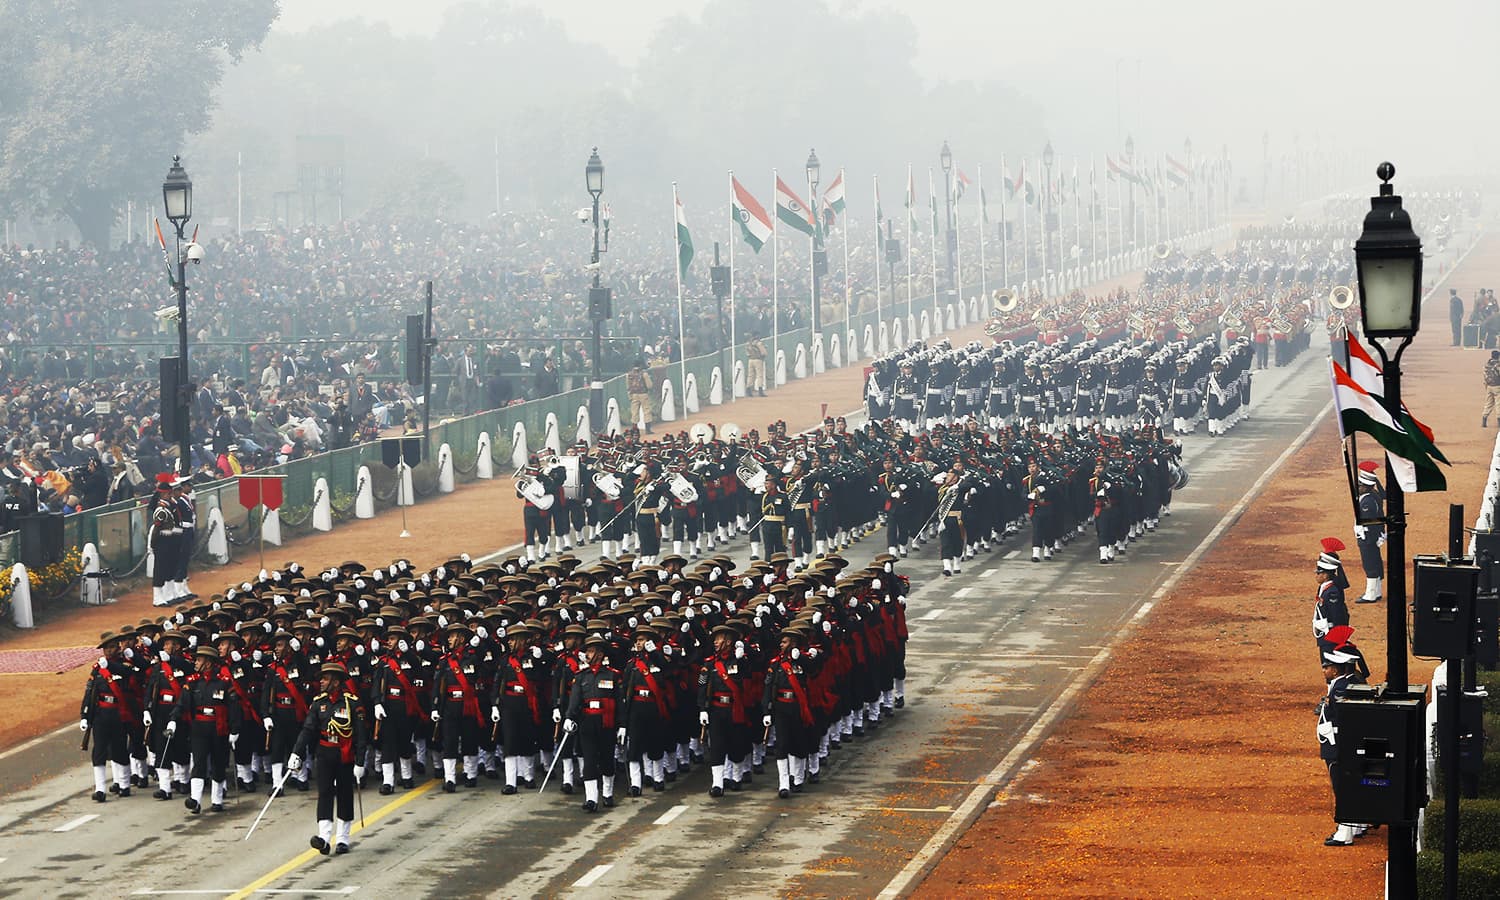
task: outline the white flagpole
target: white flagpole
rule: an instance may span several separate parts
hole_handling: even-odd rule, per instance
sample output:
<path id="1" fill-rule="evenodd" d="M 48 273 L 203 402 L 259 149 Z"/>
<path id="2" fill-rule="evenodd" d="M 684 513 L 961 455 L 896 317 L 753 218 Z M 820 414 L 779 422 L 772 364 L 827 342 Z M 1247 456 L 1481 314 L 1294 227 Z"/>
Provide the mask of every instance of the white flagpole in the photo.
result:
<path id="1" fill-rule="evenodd" d="M 976 176 L 979 194 L 979 210 L 978 221 L 979 243 L 979 260 L 981 287 L 980 296 L 980 303 L 982 306 L 988 296 L 985 242 L 985 234 L 986 228 L 985 221 L 987 209 L 986 200 L 983 184 L 983 173 L 982 164 L 978 164 Z"/>
<path id="2" fill-rule="evenodd" d="M 1026 286 L 1030 282 L 1029 273 L 1030 251 L 1028 222 L 1029 218 L 1027 208 L 1029 206 L 1025 193 L 1026 184 L 1025 171 L 1026 162 L 1023 156 L 1022 167 L 1022 176 L 1021 187 L 1019 192 L 1022 200 L 1022 224 L 1023 286 L 1022 295 L 1025 296 Z"/>
<path id="3" fill-rule="evenodd" d="M 872 178 L 876 212 L 874 229 L 875 233 L 874 252 L 873 258 L 875 281 L 875 311 L 877 315 L 876 329 L 878 329 L 881 316 L 881 282 L 880 278 L 882 257 L 881 248 L 881 209 L 878 184 L 878 174 L 874 174 Z"/>
<path id="4" fill-rule="evenodd" d="M 952 204 L 953 221 L 952 226 L 955 237 L 954 255 L 955 259 L 953 293 L 956 303 L 963 303 L 962 290 L 963 280 L 962 275 L 961 226 L 961 217 L 957 204 L 958 199 L 955 187 L 958 183 L 958 169 L 954 168 L 951 177 L 945 177 L 945 187 Z"/>
<path id="5" fill-rule="evenodd" d="M 823 218 L 810 173 L 807 178 L 807 186 L 809 194 L 808 210 L 812 218 L 813 230 L 809 238 L 810 255 L 809 260 L 810 291 L 809 302 L 809 317 L 807 321 L 809 332 L 807 361 L 810 373 L 812 368 L 812 359 L 811 352 L 818 333 L 816 326 L 819 322 L 821 311 L 818 307 L 820 303 L 817 290 L 816 251 L 818 235 L 823 226 Z"/>
<path id="6" fill-rule="evenodd" d="M 677 405 L 685 418 L 686 382 L 686 354 L 684 320 L 682 273 L 679 240 L 677 233 L 677 210 L 679 202 L 676 181 L 672 182 L 673 208 L 672 247 L 676 273 L 677 299 L 677 314 L 679 329 L 678 349 L 680 360 L 680 378 L 677 394 Z"/>
<path id="7" fill-rule="evenodd" d="M 1077 284 L 1081 289 L 1084 281 L 1083 274 L 1083 257 L 1081 241 L 1081 227 L 1082 223 L 1080 201 L 1079 197 L 1080 189 L 1078 174 L 1078 162 L 1075 157 L 1072 172 L 1072 181 L 1075 221 L 1075 246 L 1079 250 L 1074 264 L 1077 275 Z"/>
<path id="8" fill-rule="evenodd" d="M 243 191 L 242 168 L 242 152 L 237 151 L 236 158 L 236 205 L 237 209 L 236 224 L 236 233 L 240 234 L 243 230 Z"/>
<path id="9" fill-rule="evenodd" d="M 777 387 L 776 376 L 776 368 L 779 349 L 779 212 L 776 208 L 780 204 L 779 181 L 777 170 L 773 167 L 773 209 L 776 213 L 772 218 L 773 246 L 773 272 L 772 337 L 773 343 L 770 360 L 771 364 L 770 384 L 773 390 Z M 747 396 L 749 391 L 747 369 Z"/>
<path id="10" fill-rule="evenodd" d="M 912 259 L 915 248 L 915 231 L 913 227 L 913 219 L 916 209 L 916 198 L 913 179 L 912 167 L 910 163 L 908 167 L 907 196 L 907 212 L 908 244 L 906 256 L 907 268 L 906 290 L 907 295 L 906 316 L 911 317 L 913 297 L 913 276 Z"/>
<path id="11" fill-rule="evenodd" d="M 1090 208 L 1091 267 L 1097 272 L 1097 266 L 1099 254 L 1098 227 L 1099 204 L 1097 194 L 1097 168 L 1095 160 L 1091 153 L 1089 170 Z"/>
<path id="12" fill-rule="evenodd" d="M 1009 241 L 1007 233 L 1008 224 L 1007 213 L 1007 194 L 1010 189 L 1011 180 L 1005 156 L 1002 154 L 1001 164 L 1002 184 L 1002 190 L 1000 196 L 1000 230 L 999 234 L 1001 241 L 1001 275 L 1002 289 L 1010 288 L 1009 263 Z"/>
<path id="13" fill-rule="evenodd" d="M 497 217 L 501 212 L 502 203 L 501 194 L 500 156 L 499 152 L 498 135 L 493 138 L 493 161 L 495 196 L 495 206 Z"/>
<path id="14" fill-rule="evenodd" d="M 844 318 L 845 326 L 843 330 L 847 331 L 848 324 L 852 310 L 852 281 L 849 263 L 849 231 L 847 219 L 847 185 L 844 179 L 845 172 L 841 166 L 839 178 L 845 192 L 846 206 L 844 213 L 846 220 L 840 223 L 844 245 L 845 299 Z"/>
<path id="15" fill-rule="evenodd" d="M 731 403 L 735 398 L 734 391 L 735 336 L 735 281 L 736 277 L 734 259 L 738 223 L 734 216 L 735 200 L 733 171 L 729 169 L 730 186 L 730 211 L 731 226 L 728 238 L 729 258 L 729 290 L 728 294 L 729 312 L 729 346 L 728 371 L 721 373 L 721 377 L 729 381 L 728 399 Z M 747 397 L 749 392 L 747 383 Z"/>
<path id="16" fill-rule="evenodd" d="M 934 315 L 939 319 L 933 323 L 932 331 L 935 335 L 941 331 L 941 308 L 939 303 L 938 284 L 938 264 L 937 249 L 938 235 L 935 230 L 930 243 L 931 253 L 931 277 L 933 292 Z M 930 209 L 935 209 L 935 184 L 931 167 L 928 166 Z"/>

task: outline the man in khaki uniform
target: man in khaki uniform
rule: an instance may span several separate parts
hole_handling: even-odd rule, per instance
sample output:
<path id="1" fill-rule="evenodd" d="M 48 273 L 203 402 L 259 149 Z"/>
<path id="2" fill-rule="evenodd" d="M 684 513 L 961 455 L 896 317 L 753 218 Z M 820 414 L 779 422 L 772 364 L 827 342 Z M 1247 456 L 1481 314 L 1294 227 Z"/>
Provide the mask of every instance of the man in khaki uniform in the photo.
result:
<path id="1" fill-rule="evenodd" d="M 638 359 L 626 375 L 630 411 L 630 424 L 645 423 L 645 433 L 651 433 L 651 401 L 653 381 L 642 360 Z"/>
<path id="2" fill-rule="evenodd" d="M 1488 418 L 1492 412 L 1500 413 L 1500 350 L 1492 350 L 1490 357 L 1485 366 L 1483 378 L 1486 391 L 1486 399 L 1481 412 L 1481 427 L 1488 427 Z"/>
<path id="3" fill-rule="evenodd" d="M 755 337 L 748 342 L 746 349 L 748 363 L 746 391 L 748 396 L 758 395 L 764 397 L 766 381 L 765 374 L 765 367 L 767 352 L 765 346 L 759 338 Z"/>

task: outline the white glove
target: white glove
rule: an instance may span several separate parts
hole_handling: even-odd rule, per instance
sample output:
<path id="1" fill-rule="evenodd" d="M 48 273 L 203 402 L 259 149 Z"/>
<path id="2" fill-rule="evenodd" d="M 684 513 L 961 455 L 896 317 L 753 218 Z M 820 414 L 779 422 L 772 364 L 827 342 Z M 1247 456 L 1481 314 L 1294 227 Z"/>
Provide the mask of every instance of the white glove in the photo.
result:
<path id="1" fill-rule="evenodd" d="M 499 723 L 501 716 L 500 711 L 498 706 L 492 706 L 491 713 L 491 721 L 494 723 Z"/>
<path id="2" fill-rule="evenodd" d="M 431 713 L 430 717 L 432 722 L 436 723 L 440 721 L 441 717 L 441 714 L 439 710 L 434 709 Z"/>
<path id="3" fill-rule="evenodd" d="M 807 653 L 808 659 L 815 659 L 819 652 L 819 648 L 815 647 L 810 647 Z M 829 623 L 829 627 L 831 628 L 831 623 Z"/>
<path id="4" fill-rule="evenodd" d="M 571 733 L 575 731 L 577 727 L 576 721 L 569 719 L 562 722 L 563 731 L 566 733 Z"/>
<path id="5" fill-rule="evenodd" d="M 1327 633 L 1331 627 L 1331 623 L 1328 619 L 1318 618 L 1313 620 L 1313 626 L 1315 635 L 1320 637 Z"/>
<path id="6" fill-rule="evenodd" d="M 263 727 L 265 731 L 269 732 L 274 729 L 274 719 L 268 715 L 262 720 Z"/>
<path id="7" fill-rule="evenodd" d="M 366 651 L 365 645 L 361 644 L 355 644 L 354 651 L 356 655 L 361 657 L 365 655 Z"/>
<path id="8" fill-rule="evenodd" d="M 263 655 L 262 651 L 258 649 L 252 652 L 252 660 L 258 663 L 262 661 Z"/>
<path id="9" fill-rule="evenodd" d="M 554 708 L 552 712 L 552 721 L 556 724 L 561 722 L 562 718 L 562 714 L 560 709 Z"/>
<path id="10" fill-rule="evenodd" d="M 159 661 L 163 663 L 169 663 L 171 658 L 170 655 L 167 651 L 164 650 L 160 652 L 158 657 Z"/>
<path id="11" fill-rule="evenodd" d="M 672 645 L 668 644 L 662 646 L 662 651 L 663 655 L 669 658 L 673 655 L 673 649 Z"/>
<path id="12" fill-rule="evenodd" d="M 236 663 L 241 662 L 243 658 L 238 650 L 231 650 L 230 655 L 231 661 Z"/>
<path id="13" fill-rule="evenodd" d="M 478 635 L 473 635 L 470 639 L 469 643 L 471 647 L 477 648 L 481 645 L 481 640 Z"/>
<path id="14" fill-rule="evenodd" d="M 1318 723 L 1316 730 L 1320 743 L 1335 744 L 1335 728 L 1332 722 L 1323 721 Z"/>
<path id="15" fill-rule="evenodd" d="M 793 647 L 791 650 L 790 655 L 791 659 L 796 660 L 800 659 L 801 653 L 799 648 Z"/>
<path id="16" fill-rule="evenodd" d="M 1356 525 L 1354 528 L 1354 534 L 1358 540 L 1364 540 L 1366 536 L 1367 530 L 1366 526 L 1360 525 Z"/>
<path id="17" fill-rule="evenodd" d="M 132 660 L 134 656 L 134 652 L 131 648 L 127 647 L 122 651 L 122 655 L 124 659 L 128 661 Z"/>
<path id="18" fill-rule="evenodd" d="M 539 660 L 543 659 L 543 649 L 539 646 L 532 646 L 531 652 L 534 659 Z"/>
<path id="19" fill-rule="evenodd" d="M 287 769 L 288 773 L 300 771 L 302 767 L 303 759 L 298 755 L 294 753 L 288 757 L 287 764 Z"/>
<path id="20" fill-rule="evenodd" d="M 699 720 L 701 726 L 707 727 L 709 723 L 709 713 L 706 711 L 700 711 Z"/>
<path id="21" fill-rule="evenodd" d="M 653 640 L 648 639 L 643 646 L 648 653 L 653 652 L 657 649 L 657 646 Z"/>
<path id="22" fill-rule="evenodd" d="M 239 733 L 233 733 L 229 735 L 229 743 L 232 749 L 236 746 L 239 738 Z"/>
<path id="23" fill-rule="evenodd" d="M 143 725 L 147 728 L 151 728 L 153 720 L 150 710 L 143 710 L 142 719 Z"/>
<path id="24" fill-rule="evenodd" d="M 752 578 L 746 575 L 742 582 L 743 587 L 749 589 L 753 588 L 754 582 Z"/>
<path id="25" fill-rule="evenodd" d="M 617 730 L 617 741 L 619 745 L 624 746 L 627 739 L 627 733 L 626 728 L 622 727 Z"/>
<path id="26" fill-rule="evenodd" d="M 743 641 L 736 641 L 734 648 L 734 655 L 736 659 L 743 659 L 745 656 L 745 646 Z"/>
<path id="27" fill-rule="evenodd" d="M 290 639 L 289 644 L 290 649 L 294 652 L 299 652 L 302 646 L 302 643 L 300 639 L 295 637 Z"/>
<path id="28" fill-rule="evenodd" d="M 100 670 L 107 670 L 108 668 L 109 662 L 107 658 L 102 655 L 97 661 L 97 665 Z"/>
<path id="29" fill-rule="evenodd" d="M 403 639 L 397 641 L 397 645 L 398 651 L 402 654 L 408 653 L 409 648 L 408 643 Z"/>
<path id="30" fill-rule="evenodd" d="M 426 648 L 425 642 L 419 639 L 414 643 L 414 649 L 419 653 L 423 652 Z"/>
<path id="31" fill-rule="evenodd" d="M 680 632 L 683 634 L 689 634 L 691 631 L 691 627 L 690 623 L 685 621 L 680 627 Z M 688 607 L 689 611 L 692 607 Z"/>
<path id="32" fill-rule="evenodd" d="M 874 578 L 871 582 L 871 588 L 875 590 L 880 590 L 882 587 L 882 581 L 878 578 Z"/>
<path id="33" fill-rule="evenodd" d="M 772 723 L 772 719 L 771 715 L 765 715 L 763 718 L 763 727 L 769 728 Z"/>
<path id="34" fill-rule="evenodd" d="M 485 639 L 489 637 L 488 631 L 484 625 L 480 625 L 475 628 L 475 633 L 480 639 Z"/>
<path id="35" fill-rule="evenodd" d="M 1385 546 L 1387 539 L 1387 535 L 1383 532 L 1377 540 L 1377 547 Z"/>
<path id="36" fill-rule="evenodd" d="M 87 719 L 80 719 L 80 732 L 87 732 L 89 728 L 89 723 Z"/>
<path id="37" fill-rule="evenodd" d="M 370 650 L 373 652 L 378 652 L 380 649 L 380 643 L 378 639 L 372 639 L 371 641 Z"/>
<path id="38" fill-rule="evenodd" d="M 386 711 L 382 703 L 377 703 L 374 707 L 374 714 L 376 719 L 379 720 L 385 719 L 387 715 Z"/>
<path id="39" fill-rule="evenodd" d="M 356 765 L 353 769 L 354 778 L 358 781 L 363 779 L 366 771 L 366 767 L 362 765 Z"/>
<path id="40" fill-rule="evenodd" d="M 169 721 L 166 726 L 165 730 L 166 734 L 170 736 L 175 734 L 175 731 L 177 727 L 177 721 Z"/>
<path id="41" fill-rule="evenodd" d="M 769 586 L 773 583 L 774 579 L 774 574 L 770 573 L 763 574 L 762 581 L 763 585 Z"/>

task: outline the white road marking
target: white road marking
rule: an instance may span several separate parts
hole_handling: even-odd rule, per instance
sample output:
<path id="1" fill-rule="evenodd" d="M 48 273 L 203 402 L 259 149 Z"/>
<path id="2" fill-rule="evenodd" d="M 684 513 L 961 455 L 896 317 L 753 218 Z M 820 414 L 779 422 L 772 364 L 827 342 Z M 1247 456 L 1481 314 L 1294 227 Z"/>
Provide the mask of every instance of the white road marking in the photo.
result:
<path id="1" fill-rule="evenodd" d="M 946 610 L 942 608 L 938 608 L 928 612 L 919 617 L 919 621 L 932 621 L 942 616 Z"/>
<path id="2" fill-rule="evenodd" d="M 1008 552 L 1004 554 L 1004 558 L 1009 559 L 1013 559 L 1018 557 L 1022 554 L 1020 549 L 1016 549 Z"/>
<path id="3" fill-rule="evenodd" d="M 582 877 L 575 882 L 573 886 L 581 888 L 589 887 L 610 870 L 614 864 L 603 864 L 594 867 Z"/>
<path id="4" fill-rule="evenodd" d="M 259 889 L 254 893 L 273 894 L 324 894 L 351 895 L 358 890 L 358 886 L 346 886 L 339 889 L 324 889 L 320 890 L 300 889 Z"/>
<path id="5" fill-rule="evenodd" d="M 99 818 L 99 814 L 86 814 L 52 830 L 59 833 L 71 831 L 95 819 Z"/>
<path id="6" fill-rule="evenodd" d="M 687 804 L 682 804 L 673 807 L 656 819 L 653 823 L 654 825 L 661 826 L 669 824 L 689 808 Z"/>
<path id="7" fill-rule="evenodd" d="M 232 889 L 182 889 L 170 890 L 140 889 L 132 892 L 132 896 L 174 896 L 209 895 L 228 895 L 237 892 Z"/>
<path id="8" fill-rule="evenodd" d="M 973 588 L 971 587 L 965 587 L 954 592 L 954 596 L 958 598 L 963 598 L 968 596 L 972 592 Z"/>
<path id="9" fill-rule="evenodd" d="M 983 570 L 979 575 L 980 578 L 986 578 L 994 576 L 998 570 L 994 568 Z M 1013 553 L 1018 551 L 1012 551 Z"/>

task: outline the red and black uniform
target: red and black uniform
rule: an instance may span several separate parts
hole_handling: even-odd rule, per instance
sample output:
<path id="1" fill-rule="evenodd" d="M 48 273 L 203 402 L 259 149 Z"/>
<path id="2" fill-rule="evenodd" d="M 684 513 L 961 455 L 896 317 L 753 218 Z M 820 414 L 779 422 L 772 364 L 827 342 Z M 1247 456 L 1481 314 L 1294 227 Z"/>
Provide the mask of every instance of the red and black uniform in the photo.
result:
<path id="1" fill-rule="evenodd" d="M 162 650 L 160 657 L 147 668 L 144 699 L 145 710 L 151 713 L 152 724 L 146 735 L 150 749 L 155 756 L 158 770 L 174 764 L 186 766 L 189 756 L 189 742 L 184 735 L 168 742 L 165 726 L 174 719 L 177 707 L 182 701 L 188 685 L 191 662 L 181 655 L 171 656 Z"/>
<path id="2" fill-rule="evenodd" d="M 436 666 L 435 686 L 436 708 L 440 714 L 442 757 L 450 759 L 477 755 L 480 732 L 484 719 L 480 705 L 480 693 L 476 683 L 479 675 L 476 657 L 466 646 L 458 650 L 449 652 Z"/>
<path id="3" fill-rule="evenodd" d="M 564 718 L 568 717 L 568 708 L 570 704 L 573 686 L 580 671 L 585 667 L 577 652 L 572 652 L 562 649 L 557 654 L 553 668 L 552 705 Z M 576 737 L 567 747 L 564 756 L 568 758 L 581 758 L 580 742 Z"/>
<path id="4" fill-rule="evenodd" d="M 93 739 L 91 754 L 92 765 L 98 767 L 110 762 L 122 765 L 128 765 L 128 731 L 138 720 L 134 689 L 131 683 L 136 674 L 134 668 L 120 658 L 112 660 L 101 660 L 103 667 L 98 662 L 92 668 L 81 705 L 80 719 L 90 722 Z"/>
<path id="5" fill-rule="evenodd" d="M 359 699 L 340 688 L 336 688 L 331 692 L 318 694 L 310 703 L 309 710 L 292 751 L 301 757 L 313 751 L 318 785 L 317 816 L 318 821 L 337 819 L 348 822 L 353 820 L 355 782 L 353 768 L 366 756 L 366 728 Z"/>
<path id="6" fill-rule="evenodd" d="M 375 665 L 373 680 L 375 701 L 380 704 L 385 717 L 378 727 L 380 731 L 378 746 L 384 763 L 410 759 L 415 751 L 413 736 L 417 724 L 426 721 L 417 680 L 422 680 L 420 661 L 413 652 L 402 654 L 393 649 Z"/>
<path id="7" fill-rule="evenodd" d="M 260 706 L 261 719 L 272 718 L 272 727 L 267 744 L 272 763 L 284 764 L 291 753 L 300 727 L 306 719 L 312 693 L 309 679 L 314 673 L 306 660 L 298 652 L 289 652 L 268 667 L 261 691 Z"/>
<path id="8" fill-rule="evenodd" d="M 208 673 L 194 673 L 188 677 L 188 688 L 183 702 L 177 709 L 178 732 L 188 728 L 192 758 L 191 776 L 194 780 L 207 778 L 215 782 L 227 780 L 227 767 L 230 755 L 230 736 L 239 734 L 242 723 L 243 708 L 237 697 L 228 669 L 221 666 Z"/>
<path id="9" fill-rule="evenodd" d="M 772 660 L 765 683 L 764 702 L 772 718 L 776 735 L 776 758 L 805 757 L 818 750 L 818 735 L 815 730 L 816 718 L 810 687 L 809 659 L 804 655 L 796 660 L 780 655 Z"/>
<path id="10" fill-rule="evenodd" d="M 578 723 L 577 739 L 583 762 L 582 777 L 586 782 L 614 773 L 614 736 L 619 723 L 617 717 L 620 692 L 623 688 L 623 680 L 619 671 L 605 663 L 581 668 L 574 678 L 565 714 L 566 718 Z"/>
<path id="11" fill-rule="evenodd" d="M 737 764 L 741 763 L 749 753 L 752 740 L 749 717 L 754 694 L 751 668 L 746 658 L 736 658 L 732 650 L 727 649 L 716 654 L 704 664 L 699 677 L 698 707 L 709 713 L 707 759 L 711 766 L 722 766 L 727 758 Z"/>
<path id="12" fill-rule="evenodd" d="M 636 654 L 627 664 L 623 672 L 624 690 L 621 696 L 621 723 L 627 728 L 626 757 L 629 762 L 640 763 L 644 757 L 653 761 L 662 761 L 667 746 L 671 721 L 669 686 L 670 673 L 664 670 L 660 650 Z"/>
<path id="13" fill-rule="evenodd" d="M 499 708 L 501 716 L 501 741 L 506 756 L 528 757 L 551 743 L 551 731 L 544 723 L 552 706 L 549 692 L 553 677 L 553 655 L 538 645 L 526 650 L 509 654 L 501 660 L 496 676 L 493 705 Z"/>

